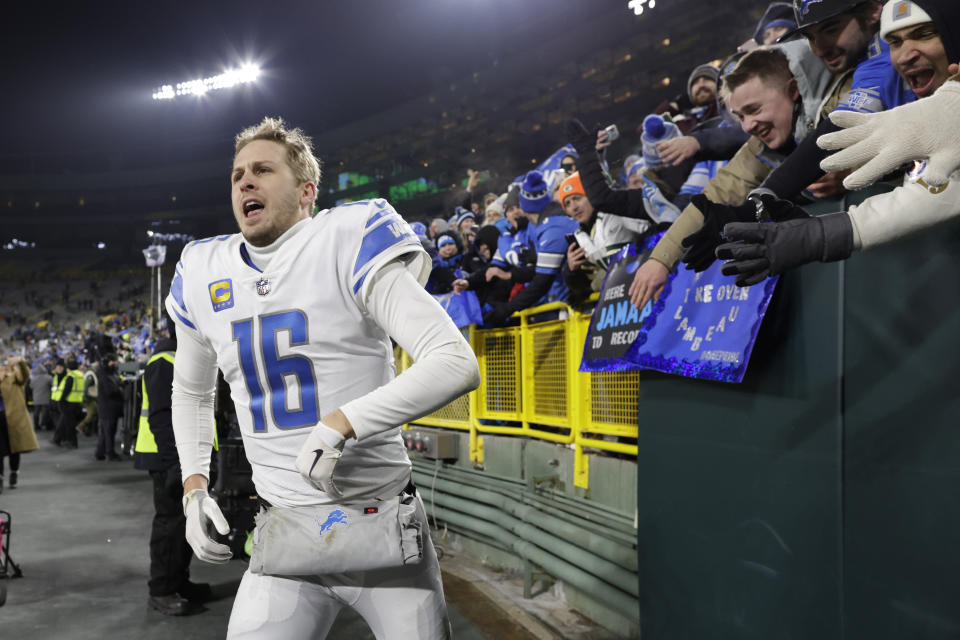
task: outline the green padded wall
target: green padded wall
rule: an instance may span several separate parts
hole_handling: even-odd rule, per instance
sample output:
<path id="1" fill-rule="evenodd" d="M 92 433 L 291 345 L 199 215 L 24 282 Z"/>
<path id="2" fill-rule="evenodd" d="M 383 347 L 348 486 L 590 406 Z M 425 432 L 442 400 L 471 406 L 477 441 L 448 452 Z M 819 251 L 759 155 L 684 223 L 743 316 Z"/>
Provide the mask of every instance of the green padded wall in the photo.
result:
<path id="1" fill-rule="evenodd" d="M 888 638 L 960 639 L 960 334 L 960 224 L 953 223 L 867 253 L 848 262 L 845 312 L 844 477 L 845 615 L 848 640 Z"/>
<path id="2" fill-rule="evenodd" d="M 641 624 L 644 639 L 960 638 L 960 490 L 960 335 L 960 224 L 950 224 L 839 264 L 806 266 L 783 277 L 759 335 L 747 376 L 738 386 L 649 373 L 639 388 L 638 519 Z"/>

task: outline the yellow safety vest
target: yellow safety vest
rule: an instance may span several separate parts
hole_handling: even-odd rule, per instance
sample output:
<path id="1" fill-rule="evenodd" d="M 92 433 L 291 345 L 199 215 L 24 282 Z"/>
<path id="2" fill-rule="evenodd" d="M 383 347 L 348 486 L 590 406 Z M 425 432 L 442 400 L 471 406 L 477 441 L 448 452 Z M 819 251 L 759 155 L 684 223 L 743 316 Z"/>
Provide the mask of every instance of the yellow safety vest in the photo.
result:
<path id="1" fill-rule="evenodd" d="M 73 385 L 66 399 L 68 403 L 82 404 L 85 385 L 84 375 L 77 370 L 72 370 L 67 372 L 66 376 L 73 379 Z"/>
<path id="2" fill-rule="evenodd" d="M 66 375 L 59 375 L 54 372 L 51 390 L 51 402 L 59 402 L 61 398 L 62 392 L 62 382 Z"/>
<path id="3" fill-rule="evenodd" d="M 142 400 L 137 439 L 135 445 L 135 451 L 143 453 L 157 453 L 158 450 L 154 435 L 150 428 L 149 421 L 149 399 L 145 384 L 145 376 L 141 376 L 141 384 Z M 167 361 L 172 365 L 174 362 L 174 352 L 161 352 L 155 354 L 148 360 L 147 365 L 149 367 L 151 363 L 161 358 Z M 214 449 L 218 450 L 218 438 L 215 430 L 214 437 Z"/>

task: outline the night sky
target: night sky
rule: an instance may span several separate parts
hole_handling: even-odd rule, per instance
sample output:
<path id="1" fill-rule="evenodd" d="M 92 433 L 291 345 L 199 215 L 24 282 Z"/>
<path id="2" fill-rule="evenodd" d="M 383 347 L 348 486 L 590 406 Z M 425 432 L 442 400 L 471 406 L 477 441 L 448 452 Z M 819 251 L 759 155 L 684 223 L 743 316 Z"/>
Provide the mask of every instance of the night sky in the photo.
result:
<path id="1" fill-rule="evenodd" d="M 578 25 L 602 12 L 622 21 L 634 18 L 623 0 L 400 0 L 209 2 L 117 2 L 27 3 L 6 7 L 1 29 L 5 63 L 0 79 L 4 96 L 0 151 L 7 163 L 18 154 L 77 153 L 115 149 L 145 149 L 178 143 L 228 140 L 240 127 L 260 119 L 265 113 L 279 113 L 295 123 L 307 121 L 311 127 L 333 128 L 379 112 L 503 60 L 520 55 L 543 38 L 577 38 Z M 258 84 L 163 102 L 151 100 L 151 93 L 161 85 L 216 74 L 247 59 L 260 63 L 264 71 Z"/>

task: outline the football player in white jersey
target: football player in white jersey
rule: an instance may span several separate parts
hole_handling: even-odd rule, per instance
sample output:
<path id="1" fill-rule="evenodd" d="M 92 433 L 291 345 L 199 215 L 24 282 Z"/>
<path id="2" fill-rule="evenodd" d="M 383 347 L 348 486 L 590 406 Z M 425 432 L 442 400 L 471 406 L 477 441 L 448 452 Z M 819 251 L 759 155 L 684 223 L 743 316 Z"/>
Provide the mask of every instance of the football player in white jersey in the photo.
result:
<path id="1" fill-rule="evenodd" d="M 439 570 L 421 500 L 413 497 L 410 466 L 398 427 L 439 407 L 479 385 L 479 370 L 473 351 L 444 311 L 423 288 L 431 263 L 415 234 L 384 199 L 349 204 L 311 215 L 321 172 L 309 139 L 298 129 L 288 129 L 280 119 L 267 118 L 237 135 L 232 177 L 232 208 L 241 233 L 192 242 L 184 248 L 165 306 L 179 326 L 172 405 L 174 427 L 183 474 L 188 541 L 201 561 L 227 562 L 231 551 L 208 535 L 212 527 L 226 534 L 228 524 L 207 491 L 213 432 L 213 394 L 218 367 L 229 382 L 253 479 L 264 506 L 258 518 L 254 556 L 237 592 L 228 629 L 228 638 L 324 638 L 340 608 L 350 606 L 364 618 L 378 638 L 444 638 L 450 635 Z M 417 537 L 414 553 L 398 562 L 375 558 L 393 551 L 395 531 L 369 531 L 377 513 L 398 501 L 407 507 Z M 414 365 L 394 379 L 391 337 L 413 357 Z M 301 537 L 269 522 L 305 515 L 309 525 Z M 292 558 L 295 566 L 276 569 Z"/>

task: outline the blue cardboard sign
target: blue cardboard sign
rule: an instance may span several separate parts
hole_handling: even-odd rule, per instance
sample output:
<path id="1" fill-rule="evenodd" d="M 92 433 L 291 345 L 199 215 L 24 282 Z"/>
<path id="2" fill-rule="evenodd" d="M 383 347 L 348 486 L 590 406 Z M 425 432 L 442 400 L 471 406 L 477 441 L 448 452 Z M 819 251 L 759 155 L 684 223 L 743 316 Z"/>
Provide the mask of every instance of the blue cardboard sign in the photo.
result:
<path id="1" fill-rule="evenodd" d="M 639 311 L 630 306 L 628 290 L 633 276 L 659 238 L 659 234 L 648 239 L 639 247 L 625 247 L 613 260 L 590 324 L 580 371 L 606 371 L 650 369 L 683 376 L 729 382 L 742 382 L 757 334 L 778 279 L 774 277 L 751 287 L 736 287 L 733 277 L 724 276 L 720 271 L 722 262 L 718 261 L 701 274 L 681 268 L 672 272 L 660 298 Z"/>

